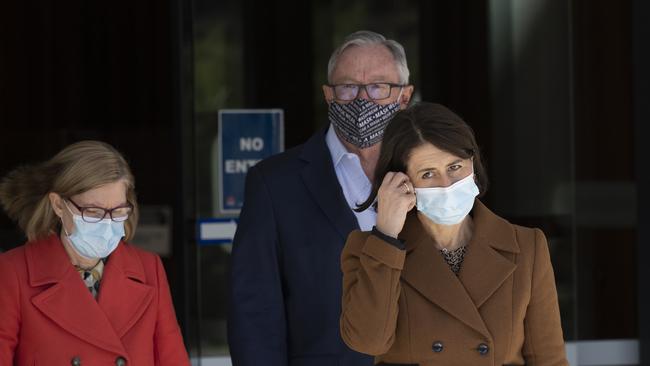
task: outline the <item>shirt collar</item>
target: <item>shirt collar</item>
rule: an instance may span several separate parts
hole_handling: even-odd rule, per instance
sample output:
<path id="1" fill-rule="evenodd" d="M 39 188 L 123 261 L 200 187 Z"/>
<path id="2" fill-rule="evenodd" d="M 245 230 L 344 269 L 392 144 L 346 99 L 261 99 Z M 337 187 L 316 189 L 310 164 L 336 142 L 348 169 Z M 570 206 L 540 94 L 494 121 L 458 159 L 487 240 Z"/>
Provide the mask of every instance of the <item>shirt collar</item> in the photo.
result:
<path id="1" fill-rule="evenodd" d="M 331 155 L 334 166 L 336 167 L 339 163 L 342 158 L 348 154 L 350 154 L 340 140 L 335 131 L 333 125 L 330 125 L 326 134 L 325 139 Z"/>

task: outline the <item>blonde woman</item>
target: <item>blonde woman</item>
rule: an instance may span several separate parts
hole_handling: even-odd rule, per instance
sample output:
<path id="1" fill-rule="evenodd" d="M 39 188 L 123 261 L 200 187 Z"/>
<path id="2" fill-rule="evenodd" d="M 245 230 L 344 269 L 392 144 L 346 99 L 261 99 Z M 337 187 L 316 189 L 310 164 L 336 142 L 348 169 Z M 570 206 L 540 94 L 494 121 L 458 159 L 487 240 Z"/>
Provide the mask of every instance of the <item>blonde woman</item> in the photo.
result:
<path id="1" fill-rule="evenodd" d="M 138 211 L 133 176 L 123 156 L 108 144 L 95 141 L 83 141 L 69 146 L 44 163 L 19 168 L 11 172 L 0 181 L 0 203 L 10 218 L 16 221 L 28 238 L 27 244 L 0 255 L 0 365 L 190 365 L 175 315 L 164 269 L 159 257 L 128 244 L 137 227 Z"/>

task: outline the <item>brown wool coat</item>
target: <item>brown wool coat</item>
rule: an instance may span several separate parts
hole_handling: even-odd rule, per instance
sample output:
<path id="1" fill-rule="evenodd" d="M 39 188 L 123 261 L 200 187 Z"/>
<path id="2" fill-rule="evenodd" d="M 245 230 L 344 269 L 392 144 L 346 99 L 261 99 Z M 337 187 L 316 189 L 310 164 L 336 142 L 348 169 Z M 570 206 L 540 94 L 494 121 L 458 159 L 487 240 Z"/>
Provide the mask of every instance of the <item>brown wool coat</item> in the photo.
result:
<path id="1" fill-rule="evenodd" d="M 349 347 L 360 352 L 376 356 L 376 363 L 418 364 L 422 366 L 445 365 L 481 366 L 502 365 L 553 366 L 567 364 L 553 271 L 546 240 L 542 231 L 514 225 L 497 216 L 476 199 L 473 211 L 474 232 L 458 277 L 451 270 L 424 230 L 415 213 L 410 213 L 399 237 L 406 242 L 406 250 L 402 250 L 367 232 L 354 231 L 349 236 L 342 254 L 343 294 L 340 327 L 342 338 Z"/>

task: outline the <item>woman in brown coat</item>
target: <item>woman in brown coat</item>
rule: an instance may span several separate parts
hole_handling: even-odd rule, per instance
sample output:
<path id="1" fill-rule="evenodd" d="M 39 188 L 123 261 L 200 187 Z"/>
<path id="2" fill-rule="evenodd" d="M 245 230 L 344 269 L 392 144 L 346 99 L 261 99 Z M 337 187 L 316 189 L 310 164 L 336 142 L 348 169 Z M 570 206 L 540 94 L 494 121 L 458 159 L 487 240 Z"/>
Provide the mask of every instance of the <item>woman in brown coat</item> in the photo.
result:
<path id="1" fill-rule="evenodd" d="M 376 356 L 377 364 L 457 365 L 568 365 L 565 355 L 554 277 L 545 236 L 540 230 L 514 225 L 494 214 L 476 198 L 486 192 L 487 182 L 478 147 L 471 128 L 450 110 L 438 104 L 420 103 L 397 114 L 385 132 L 371 196 L 358 209 L 377 209 L 377 223 L 371 232 L 352 232 L 342 254 L 343 296 L 340 326 L 343 339 L 353 350 Z"/>

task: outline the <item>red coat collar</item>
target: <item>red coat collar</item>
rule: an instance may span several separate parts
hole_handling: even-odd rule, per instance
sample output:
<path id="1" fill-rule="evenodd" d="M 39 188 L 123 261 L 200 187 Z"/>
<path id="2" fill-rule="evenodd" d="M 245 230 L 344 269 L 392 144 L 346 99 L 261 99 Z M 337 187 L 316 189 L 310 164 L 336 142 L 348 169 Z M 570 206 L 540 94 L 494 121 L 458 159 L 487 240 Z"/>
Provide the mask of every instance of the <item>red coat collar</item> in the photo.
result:
<path id="1" fill-rule="evenodd" d="M 58 236 L 52 236 L 26 244 L 25 253 L 29 276 L 30 286 L 37 287 L 49 285 L 31 299 L 32 304 L 51 320 L 67 331 L 87 342 L 120 355 L 129 360 L 129 356 L 121 339 L 130 329 L 134 327 L 152 302 L 155 292 L 154 287 L 147 283 L 143 263 L 137 250 L 122 241 L 111 255 L 104 270 L 97 301 L 93 298 L 73 266 Z"/>
<path id="2" fill-rule="evenodd" d="M 25 252 L 30 281 L 30 285 L 35 287 L 47 284 L 59 282 L 71 273 L 77 276 L 77 273 L 72 265 L 68 256 L 58 235 L 53 234 L 45 238 L 27 243 L 25 248 Z M 122 241 L 110 256 L 107 265 L 111 262 L 110 266 L 121 271 L 124 275 L 137 281 L 143 283 L 145 282 L 145 275 L 142 263 L 139 259 L 134 250 Z"/>

